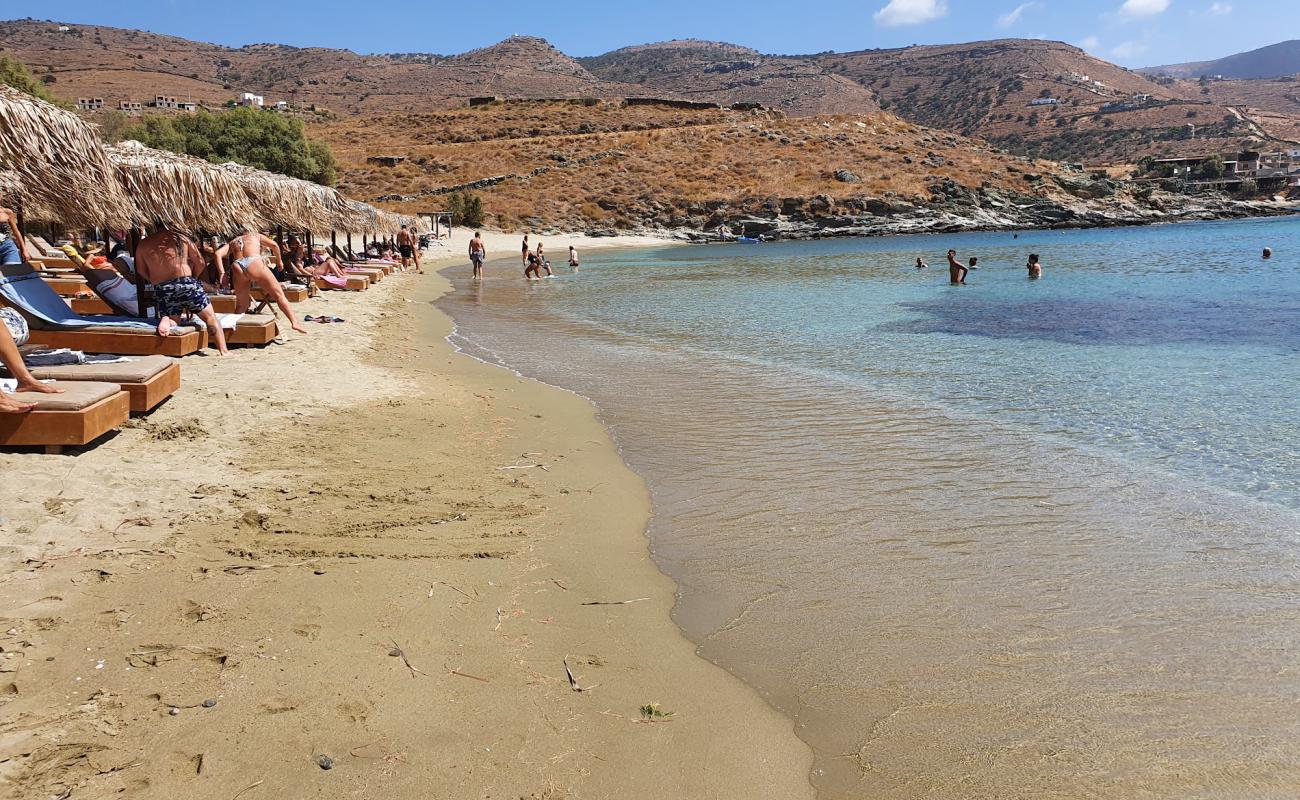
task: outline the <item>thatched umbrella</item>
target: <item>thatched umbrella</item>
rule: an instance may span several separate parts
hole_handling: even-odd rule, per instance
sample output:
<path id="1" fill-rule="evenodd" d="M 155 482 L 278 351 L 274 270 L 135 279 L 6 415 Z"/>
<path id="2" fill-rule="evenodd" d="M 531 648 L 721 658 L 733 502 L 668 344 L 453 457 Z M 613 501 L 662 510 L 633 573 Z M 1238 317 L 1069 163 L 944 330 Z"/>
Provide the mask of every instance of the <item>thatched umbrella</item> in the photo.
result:
<path id="1" fill-rule="evenodd" d="M 136 204 L 151 222 L 191 231 L 233 232 L 256 224 L 258 216 L 242 183 L 229 171 L 207 161 L 186 155 L 152 149 L 136 141 L 127 141 L 108 146 L 107 151 L 120 181 L 131 192 Z"/>
<path id="2" fill-rule="evenodd" d="M 57 215 L 65 225 L 90 227 L 108 225 L 129 227 L 142 221 L 138 211 L 118 182 L 100 141 L 91 126 L 72 113 L 0 84 L 0 168 L 17 173 L 27 202 Z"/>
<path id="3" fill-rule="evenodd" d="M 0 206 L 16 206 L 21 208 L 21 215 L 24 221 L 53 222 L 60 222 L 60 214 L 32 197 L 30 192 L 25 189 L 21 177 L 15 172 L 11 170 L 0 170 Z"/>
<path id="4" fill-rule="evenodd" d="M 265 224 L 305 230 L 326 231 L 334 227 L 340 215 L 346 212 L 345 200 L 335 189 L 310 182 L 230 162 L 220 165 L 240 181 L 259 217 Z"/>

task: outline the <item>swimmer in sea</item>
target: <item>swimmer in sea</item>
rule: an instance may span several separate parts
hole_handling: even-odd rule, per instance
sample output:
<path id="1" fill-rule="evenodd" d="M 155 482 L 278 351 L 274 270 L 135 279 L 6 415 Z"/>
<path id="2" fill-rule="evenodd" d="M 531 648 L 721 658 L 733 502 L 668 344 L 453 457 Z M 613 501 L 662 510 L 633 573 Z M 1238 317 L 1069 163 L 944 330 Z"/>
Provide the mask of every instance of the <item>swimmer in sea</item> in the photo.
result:
<path id="1" fill-rule="evenodd" d="M 928 268 L 928 264 L 924 261 L 922 257 L 917 257 L 915 265 L 916 269 L 923 269 Z"/>
<path id="2" fill-rule="evenodd" d="M 968 271 L 967 267 L 961 264 L 956 258 L 956 251 L 951 249 L 947 253 L 947 257 L 950 276 L 950 283 L 953 285 L 964 285 Z"/>
<path id="3" fill-rule="evenodd" d="M 1030 254 L 1026 265 L 1029 279 L 1036 279 L 1041 278 L 1042 272 L 1042 266 L 1039 260 L 1039 254 Z"/>

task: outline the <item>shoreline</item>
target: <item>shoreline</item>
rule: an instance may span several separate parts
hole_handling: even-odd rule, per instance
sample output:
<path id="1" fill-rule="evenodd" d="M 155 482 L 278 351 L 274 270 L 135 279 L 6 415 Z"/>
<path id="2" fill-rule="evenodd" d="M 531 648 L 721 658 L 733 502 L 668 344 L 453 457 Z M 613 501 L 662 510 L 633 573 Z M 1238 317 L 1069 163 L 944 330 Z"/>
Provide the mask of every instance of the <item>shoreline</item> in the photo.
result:
<path id="1" fill-rule="evenodd" d="M 646 486 L 626 467 L 587 400 L 455 352 L 446 338 L 453 323 L 431 304 L 450 286 L 442 276 L 394 276 L 366 294 L 326 298 L 330 312 L 350 320 L 261 352 L 185 360 L 182 393 L 120 435 L 72 458 L 0 453 L 8 481 L 0 491 L 6 545 L 0 592 L 5 604 L 0 780 L 19 799 L 62 793 L 197 797 L 339 795 L 380 788 L 393 796 L 810 796 L 811 753 L 781 716 L 744 683 L 700 657 L 670 618 L 676 587 L 649 559 Z M 431 272 L 464 258 L 454 254 L 424 263 Z M 161 461 L 169 480 L 150 480 Z"/>

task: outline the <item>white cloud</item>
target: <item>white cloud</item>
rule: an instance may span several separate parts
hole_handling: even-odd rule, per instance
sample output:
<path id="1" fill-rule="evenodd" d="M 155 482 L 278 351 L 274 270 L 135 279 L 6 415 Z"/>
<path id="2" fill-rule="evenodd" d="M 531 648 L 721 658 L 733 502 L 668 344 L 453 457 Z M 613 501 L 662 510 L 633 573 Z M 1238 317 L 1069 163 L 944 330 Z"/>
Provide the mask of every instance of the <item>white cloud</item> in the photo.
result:
<path id="1" fill-rule="evenodd" d="M 1109 52 L 1112 57 L 1119 60 L 1129 60 L 1141 55 L 1147 51 L 1148 47 L 1146 42 L 1134 40 L 1127 40 L 1112 48 Z"/>
<path id="2" fill-rule="evenodd" d="M 1019 5 L 1011 11 L 1000 16 L 997 20 L 997 25 L 1002 28 L 1009 28 L 1017 24 L 1024 13 L 1029 10 L 1037 6 L 1038 2 L 1026 2 Z"/>
<path id="3" fill-rule="evenodd" d="M 1085 51 L 1094 52 L 1100 49 L 1100 41 L 1096 35 L 1089 35 L 1078 42 L 1078 46 Z"/>
<path id="4" fill-rule="evenodd" d="M 1226 16 L 1232 13 L 1233 7 L 1230 3 L 1222 2 L 1214 2 L 1208 7 L 1204 13 L 1208 16 L 1214 17 L 1221 16 Z"/>
<path id="5" fill-rule="evenodd" d="M 1125 0 L 1118 12 L 1120 16 L 1132 18 L 1148 17 L 1158 15 L 1169 8 L 1172 0 Z"/>
<path id="6" fill-rule="evenodd" d="M 947 0 L 892 0 L 874 14 L 873 18 L 877 24 L 888 27 L 926 23 L 946 16 L 948 12 Z"/>

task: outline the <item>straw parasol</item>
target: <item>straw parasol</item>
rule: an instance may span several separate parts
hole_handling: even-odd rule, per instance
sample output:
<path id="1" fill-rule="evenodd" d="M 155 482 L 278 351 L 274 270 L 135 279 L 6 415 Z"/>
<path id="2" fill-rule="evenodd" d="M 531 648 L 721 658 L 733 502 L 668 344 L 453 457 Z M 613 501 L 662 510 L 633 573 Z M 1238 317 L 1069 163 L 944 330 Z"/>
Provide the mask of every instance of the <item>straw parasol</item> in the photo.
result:
<path id="1" fill-rule="evenodd" d="M 140 210 L 150 221 L 184 230 L 222 232 L 238 231 L 255 224 L 258 216 L 242 183 L 228 171 L 207 161 L 186 155 L 153 149 L 135 141 L 126 141 L 106 147 L 119 180 L 130 192 Z"/>
<path id="2" fill-rule="evenodd" d="M 26 200 L 44 211 L 55 214 L 67 225 L 88 227 L 107 225 L 129 227 L 141 221 L 138 211 L 118 182 L 100 141 L 91 126 L 72 113 L 0 84 L 0 169 L 16 172 Z"/>
<path id="3" fill-rule="evenodd" d="M 347 211 L 344 198 L 334 189 L 307 181 L 227 161 L 221 168 L 231 173 L 241 182 L 259 218 L 268 225 L 281 225 L 288 228 L 324 231 L 332 229 L 341 215 Z"/>

